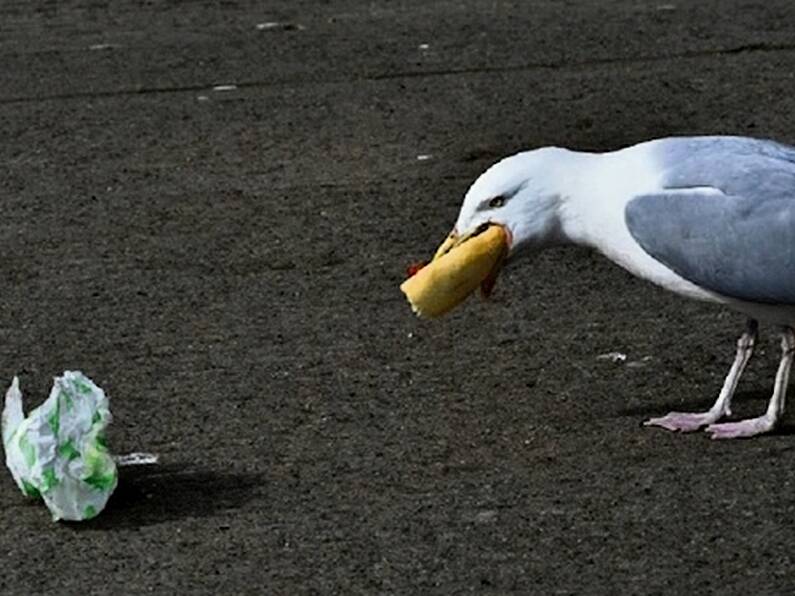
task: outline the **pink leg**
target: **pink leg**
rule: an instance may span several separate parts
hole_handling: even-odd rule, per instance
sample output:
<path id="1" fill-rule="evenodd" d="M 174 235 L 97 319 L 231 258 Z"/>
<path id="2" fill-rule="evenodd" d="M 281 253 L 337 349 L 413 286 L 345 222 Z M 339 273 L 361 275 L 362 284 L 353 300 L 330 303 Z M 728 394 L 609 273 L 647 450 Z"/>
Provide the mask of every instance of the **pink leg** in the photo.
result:
<path id="1" fill-rule="evenodd" d="M 790 328 L 785 328 L 782 334 L 782 355 L 775 381 L 773 394 L 768 405 L 766 413 L 759 417 L 735 422 L 716 424 L 710 424 L 706 429 L 713 439 L 747 438 L 770 432 L 776 427 L 784 412 L 786 393 L 792 362 L 795 355 L 795 332 Z"/>
<path id="2" fill-rule="evenodd" d="M 649 419 L 643 423 L 647 426 L 657 426 L 671 431 L 692 432 L 700 429 L 715 422 L 724 416 L 731 414 L 730 405 L 740 377 L 752 354 L 757 334 L 757 322 L 749 319 L 745 331 L 737 342 L 737 350 L 735 359 L 722 387 L 721 391 L 714 405 L 707 412 L 695 413 L 671 412 L 665 416 Z"/>

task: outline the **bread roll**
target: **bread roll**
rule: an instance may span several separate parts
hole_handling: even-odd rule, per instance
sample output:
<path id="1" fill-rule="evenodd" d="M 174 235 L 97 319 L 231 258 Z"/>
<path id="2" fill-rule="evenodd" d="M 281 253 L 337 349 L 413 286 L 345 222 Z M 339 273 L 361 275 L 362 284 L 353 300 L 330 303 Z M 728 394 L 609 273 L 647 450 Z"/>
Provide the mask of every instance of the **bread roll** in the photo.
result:
<path id="1" fill-rule="evenodd" d="M 507 234 L 501 226 L 491 225 L 483 232 L 465 240 L 421 269 L 401 285 L 400 289 L 407 297 L 413 309 L 419 316 L 431 318 L 440 316 L 450 311 L 468 296 L 498 268 L 507 252 L 508 245 Z"/>

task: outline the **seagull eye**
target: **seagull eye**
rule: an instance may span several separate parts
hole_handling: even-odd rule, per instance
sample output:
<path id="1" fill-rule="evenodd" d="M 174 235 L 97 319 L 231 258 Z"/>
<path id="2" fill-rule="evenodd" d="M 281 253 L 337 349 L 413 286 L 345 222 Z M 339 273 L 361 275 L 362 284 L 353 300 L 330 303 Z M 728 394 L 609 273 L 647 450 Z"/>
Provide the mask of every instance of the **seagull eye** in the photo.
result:
<path id="1" fill-rule="evenodd" d="M 499 208 L 505 205 L 506 199 L 502 196 L 496 196 L 489 200 L 488 205 L 491 208 Z"/>

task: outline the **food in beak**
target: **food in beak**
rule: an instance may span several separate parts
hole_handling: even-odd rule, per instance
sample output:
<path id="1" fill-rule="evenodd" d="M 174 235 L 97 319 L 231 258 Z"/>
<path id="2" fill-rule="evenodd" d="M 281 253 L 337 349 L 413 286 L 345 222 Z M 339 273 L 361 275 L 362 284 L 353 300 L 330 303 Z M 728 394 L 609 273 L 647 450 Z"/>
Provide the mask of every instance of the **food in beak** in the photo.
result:
<path id="1" fill-rule="evenodd" d="M 498 225 L 489 225 L 484 231 L 462 238 L 452 233 L 440 247 L 432 262 L 417 271 L 401 285 L 401 289 L 407 297 L 413 309 L 419 316 L 431 318 L 440 316 L 448 312 L 460 303 L 481 285 L 484 296 L 488 296 L 493 288 L 498 273 L 509 247 L 508 235 L 503 227 Z"/>

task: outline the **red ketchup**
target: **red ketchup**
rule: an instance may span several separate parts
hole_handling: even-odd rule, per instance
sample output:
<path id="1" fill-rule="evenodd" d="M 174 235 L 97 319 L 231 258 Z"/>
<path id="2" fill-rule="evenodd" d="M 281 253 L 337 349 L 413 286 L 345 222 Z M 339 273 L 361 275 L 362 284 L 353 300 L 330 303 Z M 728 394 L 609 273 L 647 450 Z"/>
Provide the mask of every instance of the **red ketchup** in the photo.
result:
<path id="1" fill-rule="evenodd" d="M 421 262 L 413 262 L 407 266 L 406 271 L 408 277 L 410 278 L 417 274 L 427 263 Z"/>

